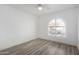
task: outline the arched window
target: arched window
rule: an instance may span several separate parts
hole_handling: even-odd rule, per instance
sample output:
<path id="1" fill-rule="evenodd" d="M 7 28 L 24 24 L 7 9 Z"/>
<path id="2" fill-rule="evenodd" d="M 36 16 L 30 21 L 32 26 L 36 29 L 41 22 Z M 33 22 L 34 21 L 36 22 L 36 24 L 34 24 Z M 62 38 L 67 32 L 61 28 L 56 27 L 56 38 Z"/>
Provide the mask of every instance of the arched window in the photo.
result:
<path id="1" fill-rule="evenodd" d="M 50 21 L 48 25 L 48 34 L 53 36 L 60 37 L 65 37 L 66 29 L 65 28 L 65 24 L 62 19 L 54 19 Z"/>

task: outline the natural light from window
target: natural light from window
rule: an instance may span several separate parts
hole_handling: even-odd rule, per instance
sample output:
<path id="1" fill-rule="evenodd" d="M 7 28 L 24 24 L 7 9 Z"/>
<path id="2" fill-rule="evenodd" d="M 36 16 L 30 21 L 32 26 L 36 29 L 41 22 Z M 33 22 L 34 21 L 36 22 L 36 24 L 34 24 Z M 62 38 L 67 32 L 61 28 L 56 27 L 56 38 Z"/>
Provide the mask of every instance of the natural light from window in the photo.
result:
<path id="1" fill-rule="evenodd" d="M 66 31 L 65 24 L 63 20 L 61 19 L 53 19 L 49 22 L 48 27 L 48 35 L 59 37 L 65 37 Z"/>

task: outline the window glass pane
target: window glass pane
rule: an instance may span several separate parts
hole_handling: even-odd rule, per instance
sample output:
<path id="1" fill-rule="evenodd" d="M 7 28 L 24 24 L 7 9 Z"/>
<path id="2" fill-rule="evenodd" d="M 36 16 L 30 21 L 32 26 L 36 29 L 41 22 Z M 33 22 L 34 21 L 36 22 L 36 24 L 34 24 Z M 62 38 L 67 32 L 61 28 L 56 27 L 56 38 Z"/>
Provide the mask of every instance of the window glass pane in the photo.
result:
<path id="1" fill-rule="evenodd" d="M 61 34 L 64 33 L 64 27 L 56 27 L 56 32 L 57 34 Z"/>
<path id="2" fill-rule="evenodd" d="M 49 32 L 52 34 L 55 34 L 55 30 Z"/>
<path id="3" fill-rule="evenodd" d="M 62 21 L 64 20 L 58 19 L 56 21 L 56 26 L 65 26 L 64 22 Z"/>
<path id="4" fill-rule="evenodd" d="M 55 26 L 55 19 L 54 19 L 49 22 L 49 26 Z"/>

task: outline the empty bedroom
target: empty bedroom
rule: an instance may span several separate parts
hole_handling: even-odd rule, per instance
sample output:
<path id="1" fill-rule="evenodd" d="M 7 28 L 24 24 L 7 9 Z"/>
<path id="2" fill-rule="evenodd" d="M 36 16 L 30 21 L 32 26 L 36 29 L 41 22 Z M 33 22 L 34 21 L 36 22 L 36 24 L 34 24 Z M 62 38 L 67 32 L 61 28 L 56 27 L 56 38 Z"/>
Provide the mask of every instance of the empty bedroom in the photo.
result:
<path id="1" fill-rule="evenodd" d="M 0 4 L 0 55 L 79 55 L 79 5 L 77 4 Z"/>

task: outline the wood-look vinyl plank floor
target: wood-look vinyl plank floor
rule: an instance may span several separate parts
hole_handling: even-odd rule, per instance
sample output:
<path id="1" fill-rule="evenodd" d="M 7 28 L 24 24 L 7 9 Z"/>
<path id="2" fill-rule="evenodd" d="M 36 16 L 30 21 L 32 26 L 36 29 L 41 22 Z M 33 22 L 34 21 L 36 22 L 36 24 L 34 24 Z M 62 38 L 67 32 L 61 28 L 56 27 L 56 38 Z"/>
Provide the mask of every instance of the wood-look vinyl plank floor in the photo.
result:
<path id="1" fill-rule="evenodd" d="M 15 46 L 4 50 L 0 51 L 0 55 L 77 55 L 78 51 L 77 47 L 73 46 L 60 43 L 54 42 L 49 40 L 41 39 L 34 39 L 36 40 L 32 40 L 28 42 Z"/>

